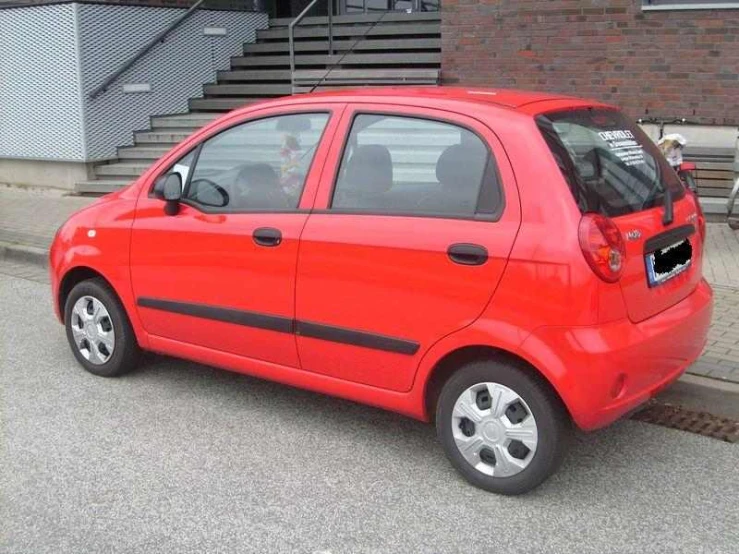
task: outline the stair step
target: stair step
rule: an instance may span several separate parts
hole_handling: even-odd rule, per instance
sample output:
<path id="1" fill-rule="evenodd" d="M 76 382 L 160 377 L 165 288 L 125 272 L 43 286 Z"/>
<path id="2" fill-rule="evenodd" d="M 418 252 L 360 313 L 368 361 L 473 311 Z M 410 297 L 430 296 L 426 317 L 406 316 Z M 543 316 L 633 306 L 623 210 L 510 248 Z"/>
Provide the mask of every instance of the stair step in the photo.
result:
<path id="1" fill-rule="evenodd" d="M 390 24 L 380 24 L 373 27 L 368 25 L 338 26 L 333 26 L 333 37 L 355 37 L 429 35 L 440 35 L 440 24 L 436 22 L 422 22 L 411 25 L 406 23 Z M 328 26 L 297 26 L 295 30 L 294 38 L 321 37 L 328 37 Z M 274 29 L 262 29 L 257 31 L 257 40 L 265 40 L 288 39 L 288 28 L 276 28 Z"/>
<path id="2" fill-rule="evenodd" d="M 308 80 L 312 79 L 317 80 L 324 79 L 328 81 L 355 80 L 365 79 L 370 82 L 377 80 L 429 80 L 438 78 L 439 71 L 435 69 L 403 68 L 399 69 L 393 69 L 384 68 L 382 69 L 332 69 L 310 70 L 296 70 L 295 75 L 295 80 Z"/>
<path id="3" fill-rule="evenodd" d="M 290 82 L 290 70 L 252 70 L 230 71 L 217 71 L 217 79 L 219 83 L 222 81 L 283 81 Z"/>
<path id="4" fill-rule="evenodd" d="M 149 145 L 145 146 L 119 147 L 117 151 L 118 159 L 122 162 L 131 161 L 136 164 L 138 160 L 145 160 L 152 162 L 158 159 L 170 150 L 171 146 L 167 145 L 161 146 L 152 146 Z"/>
<path id="5" fill-rule="evenodd" d="M 155 144 L 172 145 L 179 143 L 189 136 L 192 132 L 160 131 L 144 131 L 134 133 L 135 145 L 151 145 Z"/>
<path id="6" fill-rule="evenodd" d="M 84 181 L 76 183 L 74 189 L 77 194 L 101 195 L 116 191 L 130 184 L 131 180 L 105 180 L 101 179 L 97 180 Z"/>
<path id="7" fill-rule="evenodd" d="M 171 116 L 156 116 L 151 118 L 151 129 L 156 131 L 169 130 L 173 130 L 177 132 L 191 132 L 203 126 L 213 120 L 217 115 L 213 114 L 197 113 L 189 113 L 185 114 L 179 114 Z"/>
<path id="8" fill-rule="evenodd" d="M 190 109 L 196 111 L 198 110 L 206 112 L 224 112 L 243 107 L 248 104 L 245 98 L 234 98 L 225 97 L 221 98 L 195 98 L 189 100 Z"/>
<path id="9" fill-rule="evenodd" d="M 416 12 L 412 13 L 398 12 L 386 12 L 383 14 L 362 14 L 334 15 L 332 21 L 333 25 L 337 25 L 363 23 L 374 23 L 382 17 L 380 25 L 391 22 L 398 22 L 413 23 L 417 21 L 440 21 L 441 17 L 439 12 Z M 301 26 L 315 25 L 328 25 L 328 18 L 325 16 L 307 16 L 300 23 Z M 269 28 L 287 27 L 293 18 L 274 18 L 269 20 Z"/>
<path id="10" fill-rule="evenodd" d="M 399 86 L 418 85 L 436 85 L 439 81 L 439 71 L 435 69 L 338 69 L 329 70 L 324 69 L 320 70 L 299 70 L 295 72 L 293 93 L 302 93 L 330 88 L 347 87 L 359 87 L 385 85 Z M 321 85 L 317 89 L 316 85 Z"/>
<path id="11" fill-rule="evenodd" d="M 203 87 L 205 95 L 214 96 L 280 96 L 290 94 L 291 90 L 290 84 L 272 83 L 274 84 L 224 84 L 206 85 Z"/>
<path id="12" fill-rule="evenodd" d="M 113 176 L 122 178 L 114 180 L 122 180 L 128 178 L 133 178 L 139 176 L 150 167 L 151 163 L 144 161 L 141 162 L 112 163 L 95 167 L 95 173 L 98 177 L 102 176 L 111 177 Z"/>
<path id="13" fill-rule="evenodd" d="M 699 197 L 699 202 L 704 213 L 709 214 L 720 214 L 725 216 L 727 212 L 726 206 L 727 202 L 726 197 L 717 198 L 713 197 Z"/>
<path id="14" fill-rule="evenodd" d="M 387 50 L 441 50 L 441 38 L 398 38 L 396 39 L 384 39 L 376 40 L 370 39 L 348 40 L 333 40 L 333 47 L 335 51 L 345 51 L 349 50 L 356 51 Z M 244 45 L 244 54 L 257 54 L 279 52 L 289 52 L 289 43 L 283 40 L 282 42 L 248 43 Z M 314 40 L 306 41 L 295 41 L 295 52 L 327 52 L 329 42 L 322 40 Z"/>
<path id="15" fill-rule="evenodd" d="M 337 64 L 344 65 L 403 65 L 410 66 L 440 64 L 441 58 L 440 52 L 416 53 L 411 54 L 401 52 L 399 53 L 382 53 L 360 54 L 352 53 L 345 56 L 339 55 L 330 56 L 326 55 L 299 55 L 295 57 L 296 65 L 302 66 L 309 65 L 320 66 Z M 232 68 L 244 67 L 275 66 L 289 67 L 289 55 L 280 56 L 244 56 L 231 58 L 231 64 Z"/>

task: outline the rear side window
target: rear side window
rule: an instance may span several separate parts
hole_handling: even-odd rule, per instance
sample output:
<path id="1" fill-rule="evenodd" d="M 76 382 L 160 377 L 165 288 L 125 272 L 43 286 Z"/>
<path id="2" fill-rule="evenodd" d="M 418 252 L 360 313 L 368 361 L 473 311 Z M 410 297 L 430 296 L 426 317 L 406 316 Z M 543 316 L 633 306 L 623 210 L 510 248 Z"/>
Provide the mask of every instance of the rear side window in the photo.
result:
<path id="1" fill-rule="evenodd" d="M 652 141 L 634 124 L 621 113 L 615 110 L 586 108 L 546 114 L 537 117 L 537 124 L 570 188 L 574 198 L 582 212 L 594 212 L 613 217 L 645 210 L 662 204 L 665 187 L 670 187 L 674 201 L 683 197 L 684 189 L 677 176 Z"/>
<path id="2" fill-rule="evenodd" d="M 497 170 L 488 147 L 476 134 L 465 128 L 445 122 L 418 118 L 373 114 L 363 114 L 355 116 L 343 155 L 331 205 L 332 209 L 358 212 L 458 217 L 493 216 L 499 212 L 502 201 Z"/>

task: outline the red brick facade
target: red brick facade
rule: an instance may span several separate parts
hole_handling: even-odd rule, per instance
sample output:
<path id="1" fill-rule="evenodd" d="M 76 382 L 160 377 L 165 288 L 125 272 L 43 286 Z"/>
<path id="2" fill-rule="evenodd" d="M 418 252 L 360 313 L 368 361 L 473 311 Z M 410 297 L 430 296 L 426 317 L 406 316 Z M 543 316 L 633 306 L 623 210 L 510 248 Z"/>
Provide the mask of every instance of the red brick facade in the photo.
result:
<path id="1" fill-rule="evenodd" d="M 594 98 L 619 105 L 635 117 L 648 114 L 659 117 L 682 117 L 708 124 L 739 125 L 739 9 L 675 11 L 641 11 L 642 0 L 442 0 L 442 77 L 445 84 L 479 85 L 552 91 Z"/>

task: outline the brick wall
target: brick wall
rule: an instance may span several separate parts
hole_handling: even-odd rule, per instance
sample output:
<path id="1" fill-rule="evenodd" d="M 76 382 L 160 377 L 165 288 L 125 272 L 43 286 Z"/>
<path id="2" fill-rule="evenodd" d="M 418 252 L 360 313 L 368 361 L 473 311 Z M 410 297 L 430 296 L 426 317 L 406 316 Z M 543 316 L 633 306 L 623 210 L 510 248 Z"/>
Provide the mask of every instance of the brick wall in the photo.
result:
<path id="1" fill-rule="evenodd" d="M 641 12 L 642 0 L 442 0 L 442 79 L 445 84 L 479 85 L 552 91 L 593 98 L 620 105 L 635 118 L 647 112 L 653 116 L 683 117 L 707 124 L 739 125 L 739 9 Z"/>

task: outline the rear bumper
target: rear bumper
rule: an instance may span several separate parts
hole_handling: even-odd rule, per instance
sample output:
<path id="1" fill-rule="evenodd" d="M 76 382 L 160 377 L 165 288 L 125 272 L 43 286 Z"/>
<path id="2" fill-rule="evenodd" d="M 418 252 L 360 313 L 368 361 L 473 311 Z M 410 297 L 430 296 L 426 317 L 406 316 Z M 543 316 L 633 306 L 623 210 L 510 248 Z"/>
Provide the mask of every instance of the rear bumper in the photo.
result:
<path id="1" fill-rule="evenodd" d="M 590 430 L 605 426 L 638 407 L 674 381 L 699 357 L 705 345 L 713 309 L 711 287 L 702 279 L 695 291 L 677 304 L 653 317 L 638 323 L 625 320 L 592 327 L 549 327 L 536 330 L 522 345 L 522 353 L 540 367 L 555 387 L 567 406 L 576 424 L 582 429 Z"/>

